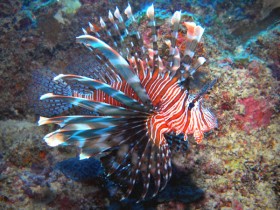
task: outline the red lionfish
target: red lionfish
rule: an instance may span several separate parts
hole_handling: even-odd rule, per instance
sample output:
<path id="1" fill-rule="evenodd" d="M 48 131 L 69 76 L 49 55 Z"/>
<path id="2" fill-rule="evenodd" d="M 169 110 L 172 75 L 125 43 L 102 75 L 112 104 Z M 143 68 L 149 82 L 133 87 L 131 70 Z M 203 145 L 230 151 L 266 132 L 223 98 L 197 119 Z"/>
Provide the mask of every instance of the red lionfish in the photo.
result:
<path id="1" fill-rule="evenodd" d="M 140 183 L 142 187 L 140 199 L 156 196 L 160 190 L 164 189 L 172 174 L 171 154 L 166 135 L 171 134 L 184 136 L 184 141 L 192 133 L 197 143 L 201 143 L 205 132 L 217 127 L 217 120 L 210 110 L 202 106 L 202 96 L 215 85 L 216 79 L 204 86 L 199 93 L 192 95 L 182 85 L 187 73 L 191 75 L 205 62 L 205 58 L 199 57 L 196 62 L 193 62 L 196 46 L 200 42 L 204 29 L 193 22 L 183 22 L 187 29 L 186 40 L 186 47 L 182 53 L 176 44 L 182 11 L 176 11 L 171 19 L 170 26 L 172 30 L 171 40 L 166 41 L 169 51 L 167 56 L 159 55 L 158 39 L 153 5 L 148 8 L 146 13 L 151 30 L 151 46 L 143 41 L 142 35 L 137 28 L 137 22 L 132 12 L 130 5 L 123 11 L 131 24 L 131 29 L 127 28 L 118 7 L 113 14 L 109 11 L 108 21 L 100 20 L 100 30 L 94 25 L 90 23 L 88 28 L 83 30 L 85 34 L 76 38 L 78 43 L 85 45 L 102 65 L 103 68 L 92 71 L 92 77 L 69 74 L 61 74 L 53 78 L 57 86 L 66 87 L 60 94 L 48 93 L 42 95 L 39 99 L 59 103 L 67 103 L 87 109 L 97 114 L 47 117 L 40 117 L 39 125 L 54 123 L 61 127 L 57 130 L 46 135 L 44 139 L 49 146 L 68 145 L 75 145 L 81 148 L 80 158 L 99 157 L 108 176 L 115 175 L 126 187 L 126 197 L 130 195 L 135 188 L 136 183 Z M 87 94 L 71 88 L 67 85 L 72 82 L 88 88 L 93 91 Z M 118 52 L 101 40 L 101 36 L 107 36 Z M 125 38 L 131 38 L 129 42 L 125 42 Z M 94 36 L 88 34 L 93 32 Z"/>

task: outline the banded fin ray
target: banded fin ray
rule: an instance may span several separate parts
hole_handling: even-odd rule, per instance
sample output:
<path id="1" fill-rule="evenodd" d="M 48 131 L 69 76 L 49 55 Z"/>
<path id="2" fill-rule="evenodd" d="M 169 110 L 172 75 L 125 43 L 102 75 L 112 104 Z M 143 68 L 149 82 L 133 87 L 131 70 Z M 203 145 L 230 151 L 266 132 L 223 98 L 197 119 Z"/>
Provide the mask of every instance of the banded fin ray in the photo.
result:
<path id="1" fill-rule="evenodd" d="M 171 158 L 168 151 L 168 147 L 156 145 L 146 134 L 145 127 L 143 123 L 143 129 L 139 128 L 130 134 L 126 132 L 123 135 L 123 139 L 127 139 L 124 143 L 119 145 L 118 150 L 103 157 L 101 160 L 107 174 L 114 180 L 118 180 L 126 190 L 125 197 L 132 195 L 134 191 L 138 191 L 138 188 L 142 189 L 141 193 L 140 200 L 150 197 L 150 198 L 156 196 L 160 189 L 164 189 L 171 176 Z M 125 150 L 121 152 L 121 148 L 125 148 Z"/>
<path id="2" fill-rule="evenodd" d="M 95 48 L 102 52 L 109 60 L 118 72 L 117 73 L 122 76 L 137 94 L 141 101 L 147 106 L 151 106 L 151 102 L 149 97 L 145 90 L 142 86 L 140 81 L 137 75 L 133 74 L 126 60 L 116 51 L 104 42 L 95 37 L 88 35 L 82 35 L 76 38 L 78 43 L 82 43 L 89 47 Z"/>
<path id="3" fill-rule="evenodd" d="M 60 144 L 67 145 L 73 145 L 73 144 L 82 148 L 94 148 L 95 144 L 102 143 L 104 144 L 105 141 L 108 141 L 107 145 L 109 145 L 112 147 L 120 144 L 124 141 L 123 139 L 116 137 L 125 132 L 129 132 L 133 129 L 137 129 L 140 125 L 144 123 L 143 119 L 129 119 L 120 123 L 115 123 L 115 124 L 103 122 L 95 123 L 90 123 L 72 124 L 66 125 L 59 129 L 46 135 L 43 139 L 51 146 L 56 146 Z M 97 139 L 101 139 L 103 141 L 97 141 Z M 95 154 L 90 154 L 91 157 Z M 106 140 L 110 138 L 110 141 Z"/>
<path id="4" fill-rule="evenodd" d="M 139 137 L 139 134 L 144 135 L 145 135 L 145 130 L 143 129 L 145 124 L 145 120 L 139 120 L 141 121 L 128 122 L 113 126 L 111 130 L 109 130 L 98 137 L 98 135 L 95 139 L 91 137 L 87 139 L 82 149 L 82 154 L 83 154 L 87 156 L 95 156 L 103 153 L 112 152 L 112 151 L 116 150 L 121 159 L 124 157 L 120 156 L 122 152 L 126 152 L 126 150 L 121 152 L 121 147 L 126 148 L 128 148 L 128 144 L 129 145 L 136 140 L 134 139 Z M 104 148 L 97 153 L 96 152 L 96 148 L 98 143 L 102 143 L 102 145 L 106 145 L 106 149 L 104 149 Z M 104 167 L 107 172 L 111 170 L 112 170 L 112 166 L 108 167 L 104 164 L 102 159 L 103 168 Z M 106 154 L 110 156 L 110 153 Z M 115 166 L 117 162 L 114 162 Z M 134 132 L 137 131 L 137 133 Z M 129 164 L 131 163 L 126 163 Z"/>
<path id="5" fill-rule="evenodd" d="M 79 75 L 90 78 L 95 79 L 108 84 L 110 85 L 117 82 L 121 82 L 122 81 L 120 77 L 114 70 L 114 69 L 107 60 L 101 53 L 96 52 L 92 51 L 91 53 L 75 57 L 69 66 L 67 66 L 66 71 L 68 74 L 72 74 Z M 96 56 L 92 56 L 92 55 L 92 54 Z"/>
<path id="6" fill-rule="evenodd" d="M 43 117 L 41 116 L 38 122 L 38 125 L 42 125 L 51 124 L 51 123 L 59 125 L 61 127 L 62 127 L 69 124 L 76 124 L 86 123 L 84 124 L 91 123 L 97 123 L 104 124 L 108 123 L 112 124 L 116 124 L 124 122 L 130 119 L 146 119 L 146 117 L 145 115 L 139 116 L 123 116 L 125 117 L 119 116 L 101 116 L 83 115 L 72 115 L 68 116 L 58 116 L 49 118 Z"/>
<path id="7" fill-rule="evenodd" d="M 171 71 L 171 69 L 174 65 L 174 58 L 176 51 L 176 43 L 178 36 L 179 23 L 181 18 L 181 11 L 176 11 L 173 15 L 171 19 L 172 31 L 172 37 L 169 49 L 169 61 L 167 69 L 168 67 Z"/>
<path id="8" fill-rule="evenodd" d="M 105 103 L 101 102 L 97 102 L 84 98 L 69 96 L 59 95 L 55 95 L 51 93 L 48 93 L 41 96 L 40 100 L 51 99 L 57 99 L 62 100 L 71 104 L 85 108 L 103 115 L 121 115 L 125 116 L 128 115 L 136 115 L 142 113 L 135 110 L 131 110 L 121 107 L 115 106 Z"/>
<path id="9" fill-rule="evenodd" d="M 60 114 L 63 112 L 72 108 L 72 105 L 61 100 L 51 100 L 53 99 L 42 101 L 39 100 L 41 95 L 47 92 L 52 92 L 56 94 L 61 94 L 69 96 L 73 95 L 72 94 L 72 90 L 71 86 L 67 84 L 62 80 L 53 81 L 53 77 L 58 76 L 49 69 L 42 69 L 40 70 L 35 70 L 32 76 L 32 83 L 28 91 L 29 92 L 28 96 L 29 102 L 31 106 L 34 110 L 36 114 L 38 114 L 49 117 Z"/>
<path id="10" fill-rule="evenodd" d="M 122 91 L 114 89 L 112 86 L 108 85 L 107 84 L 94 79 L 90 79 L 90 78 L 77 75 L 71 75 L 69 74 L 65 75 L 61 74 L 54 78 L 54 80 L 63 79 L 70 80 L 74 80 L 79 82 L 84 85 L 94 88 L 96 90 L 100 90 L 104 92 L 113 98 L 117 100 L 123 104 L 127 106 L 136 110 L 144 112 L 148 112 L 149 110 L 146 108 L 136 100 L 129 97 L 122 92 Z"/>

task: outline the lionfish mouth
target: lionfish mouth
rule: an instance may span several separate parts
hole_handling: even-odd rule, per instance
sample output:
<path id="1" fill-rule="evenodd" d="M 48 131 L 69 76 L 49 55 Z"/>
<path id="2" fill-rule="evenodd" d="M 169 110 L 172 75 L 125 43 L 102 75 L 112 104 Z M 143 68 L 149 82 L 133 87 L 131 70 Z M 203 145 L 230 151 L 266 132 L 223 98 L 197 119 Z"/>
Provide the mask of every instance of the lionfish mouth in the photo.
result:
<path id="1" fill-rule="evenodd" d="M 216 118 L 209 109 L 203 107 L 201 98 L 216 83 L 215 79 L 207 85 L 196 95 L 190 95 L 186 89 L 181 86 L 182 82 L 192 76 L 205 61 L 203 57 L 195 58 L 196 45 L 200 42 L 204 29 L 193 22 L 181 22 L 181 11 L 176 11 L 173 15 L 169 24 L 170 30 L 164 44 L 159 45 L 155 13 L 153 4 L 148 8 L 146 14 L 148 22 L 146 31 L 138 31 L 138 24 L 129 4 L 124 12 L 131 27 L 126 26 L 125 21 L 118 8 L 112 14 L 111 10 L 107 19 L 100 18 L 100 24 L 89 23 L 89 27 L 83 30 L 85 34 L 80 36 L 75 40 L 88 48 L 93 59 L 97 61 L 96 68 L 83 69 L 75 74 L 62 74 L 46 73 L 45 78 L 38 81 L 42 86 L 48 92 L 40 97 L 41 101 L 38 106 L 43 116 L 39 120 L 39 125 L 56 124 L 61 127 L 43 138 L 49 146 L 68 145 L 74 145 L 81 148 L 80 158 L 99 157 L 108 176 L 117 181 L 126 189 L 125 197 L 129 196 L 137 186 L 142 186 L 139 200 L 145 199 L 156 196 L 160 190 L 164 189 L 172 174 L 171 151 L 168 142 L 173 141 L 170 136 L 177 134 L 186 140 L 191 133 L 199 144 L 202 140 L 204 133 L 218 126 Z M 87 114 L 60 116 L 62 112 L 75 106 L 87 110 Z M 179 32 L 184 34 L 184 47 L 178 46 L 178 40 Z M 108 43 L 101 41 L 104 36 Z"/>

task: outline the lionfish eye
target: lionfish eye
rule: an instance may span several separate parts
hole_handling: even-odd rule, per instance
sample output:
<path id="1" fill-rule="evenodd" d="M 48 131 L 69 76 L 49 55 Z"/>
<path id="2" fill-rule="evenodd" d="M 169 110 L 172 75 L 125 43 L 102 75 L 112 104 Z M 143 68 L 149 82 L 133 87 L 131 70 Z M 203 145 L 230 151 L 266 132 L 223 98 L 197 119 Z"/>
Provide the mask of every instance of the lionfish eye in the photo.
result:
<path id="1" fill-rule="evenodd" d="M 188 106 L 189 111 L 190 110 L 195 106 L 194 103 L 195 102 L 191 102 Z"/>

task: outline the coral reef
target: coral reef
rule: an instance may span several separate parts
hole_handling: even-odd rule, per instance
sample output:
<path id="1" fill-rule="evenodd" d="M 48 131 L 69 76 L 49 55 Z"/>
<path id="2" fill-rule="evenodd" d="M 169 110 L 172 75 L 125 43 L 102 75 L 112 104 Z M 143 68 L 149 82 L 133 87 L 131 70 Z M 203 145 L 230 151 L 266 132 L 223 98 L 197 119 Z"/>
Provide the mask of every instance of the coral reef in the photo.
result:
<path id="1" fill-rule="evenodd" d="M 255 100 L 252 96 L 247 98 L 241 99 L 238 100 L 239 106 L 245 106 L 240 109 L 244 110 L 245 108 L 243 116 L 239 114 L 235 116 L 235 119 L 239 122 L 241 129 L 249 133 L 253 130 L 256 129 L 260 128 L 265 127 L 270 124 L 270 119 L 272 115 L 272 111 L 271 109 L 272 107 L 266 99 L 264 99 L 260 101 L 256 100 Z"/>
<path id="2" fill-rule="evenodd" d="M 279 165 L 280 135 L 279 59 L 280 34 L 279 23 L 262 21 L 279 8 L 278 1 L 198 1 L 155 1 L 155 7 L 168 10 L 162 12 L 162 17 L 174 10 L 188 11 L 197 15 L 186 14 L 185 18 L 198 20 L 206 29 L 206 34 L 201 51 L 208 61 L 194 76 L 191 87 L 197 88 L 209 77 L 218 77 L 218 83 L 205 99 L 217 116 L 219 124 L 218 130 L 207 135 L 205 141 L 200 145 L 195 144 L 194 139 L 190 138 L 188 144 L 183 145 L 184 152 L 173 152 L 173 164 L 179 169 L 174 172 L 169 186 L 154 200 L 138 204 L 136 208 L 165 209 L 279 209 L 280 175 Z M 107 14 L 108 9 L 114 9 L 117 4 L 122 11 L 126 6 L 120 1 L 104 1 L 80 0 L 81 6 L 73 10 L 74 14 L 61 14 L 66 23 L 62 24 L 54 16 L 64 7 L 54 1 L 17 1 L 5 0 L 0 3 L 1 12 L 0 47 L 0 173 L 0 209 L 102 209 L 106 208 L 117 209 L 134 206 L 129 202 L 120 202 L 116 199 L 122 196 L 118 187 L 102 178 L 98 182 L 87 181 L 77 182 L 72 179 L 84 180 L 84 176 L 69 173 L 69 168 L 60 162 L 77 156 L 76 148 L 62 147 L 55 149 L 47 147 L 42 140 L 44 131 L 52 129 L 48 127 L 38 128 L 33 113 L 28 104 L 30 92 L 27 91 L 33 71 L 46 66 L 61 74 L 70 62 L 76 59 L 82 59 L 81 55 L 87 52 L 75 44 L 75 37 L 81 33 L 80 28 L 85 26 L 88 21 L 98 22 L 99 14 Z M 267 27 L 265 31 L 247 29 L 243 24 L 247 22 L 256 24 L 261 23 Z M 142 2 L 130 2 L 135 10 L 143 9 Z M 145 33 L 145 19 L 138 18 Z M 160 31 L 162 39 L 164 45 L 164 31 Z M 272 2 L 271 6 L 264 2 Z M 152 1 L 145 1 L 148 5 Z M 163 18 L 161 23 L 166 24 Z M 176 150 L 177 143 L 173 146 Z"/>

